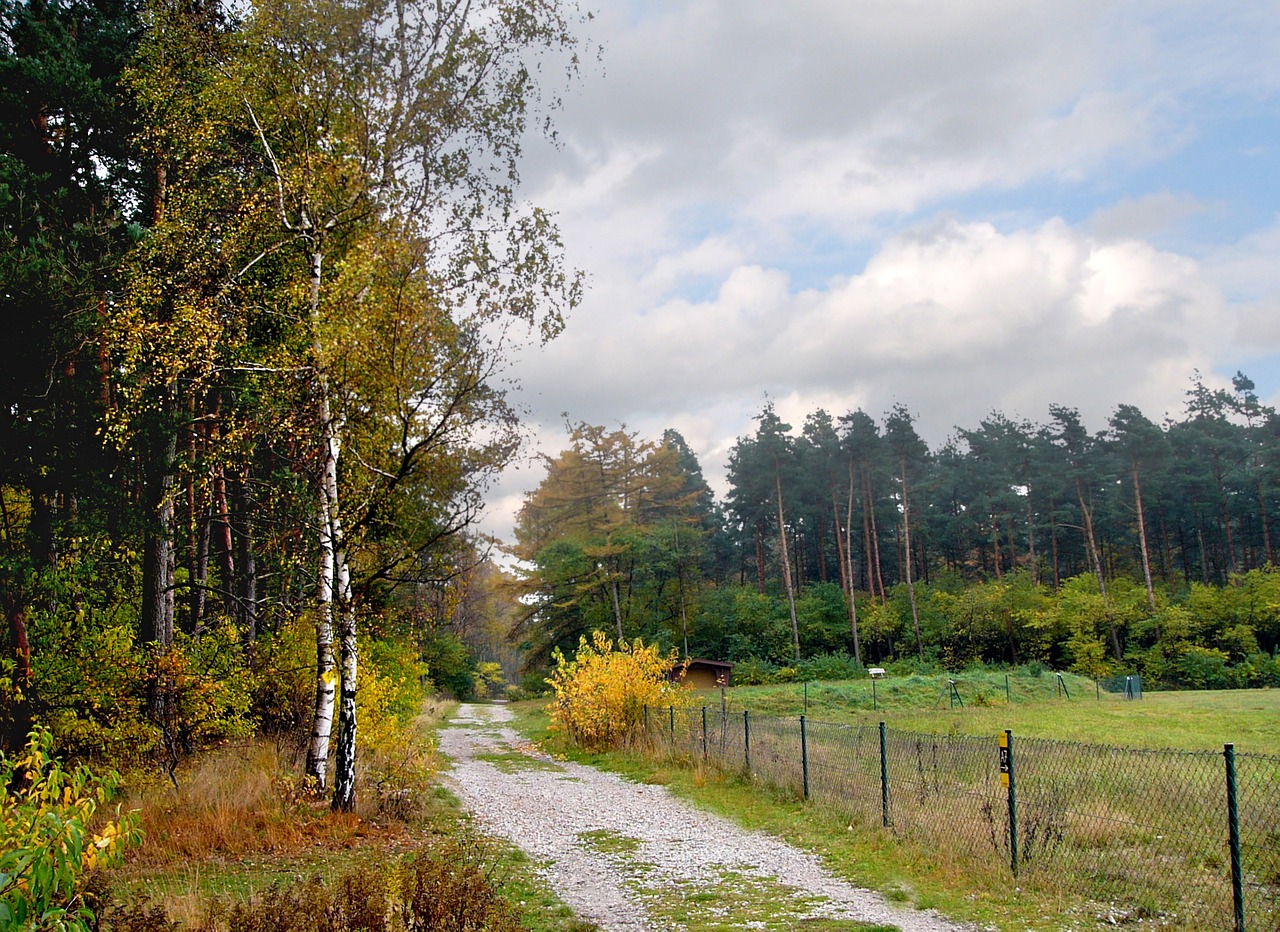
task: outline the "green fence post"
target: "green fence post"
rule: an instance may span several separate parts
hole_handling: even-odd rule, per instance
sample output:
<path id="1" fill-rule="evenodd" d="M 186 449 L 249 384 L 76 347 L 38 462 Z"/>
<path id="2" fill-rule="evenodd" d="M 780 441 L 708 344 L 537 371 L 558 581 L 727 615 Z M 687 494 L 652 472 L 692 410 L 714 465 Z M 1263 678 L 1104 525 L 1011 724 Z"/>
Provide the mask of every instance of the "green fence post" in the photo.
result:
<path id="1" fill-rule="evenodd" d="M 706 706 L 702 706 L 702 753 L 705 761 L 708 755 L 708 740 L 707 717 L 707 711 Z"/>
<path id="2" fill-rule="evenodd" d="M 751 772 L 750 753 L 750 734 L 749 711 L 744 709 L 743 715 L 744 727 L 744 761 L 746 773 L 749 776 Z"/>
<path id="3" fill-rule="evenodd" d="M 670 741 L 673 753 L 675 748 L 675 722 L 674 705 L 669 706 L 670 727 Z"/>
<path id="4" fill-rule="evenodd" d="M 1245 932 L 1245 920 L 1238 803 L 1234 745 L 1230 743 L 1224 745 L 1224 755 L 1226 771 L 1230 856 L 1232 879 L 1235 932 Z"/>
<path id="5" fill-rule="evenodd" d="M 882 804 L 882 825 L 887 828 L 891 825 L 891 817 L 887 762 L 887 750 L 886 723 L 882 720 L 879 724 L 880 754 L 881 790 Z"/>
<path id="6" fill-rule="evenodd" d="M 1009 826 L 1010 858 L 1011 869 L 1014 876 L 1018 876 L 1018 842 L 1015 771 L 1012 730 L 1005 730 L 1001 744 L 1002 756 L 1001 767 L 1002 775 L 1007 791 Z"/>
<path id="7" fill-rule="evenodd" d="M 1005 678 L 1006 694 L 1006 699 L 1008 704 L 1011 704 L 1010 677 L 1006 672 Z"/>
<path id="8" fill-rule="evenodd" d="M 802 758 L 803 794 L 805 800 L 809 800 L 809 773 L 807 747 L 806 720 L 806 716 L 800 715 L 800 726 Z"/>
<path id="9" fill-rule="evenodd" d="M 646 703 L 643 707 L 643 722 L 646 739 L 648 738 L 649 730 L 649 708 Z"/>
<path id="10" fill-rule="evenodd" d="M 878 703 L 876 682 L 876 678 L 872 677 L 873 693 L 873 711 L 878 711 Z"/>

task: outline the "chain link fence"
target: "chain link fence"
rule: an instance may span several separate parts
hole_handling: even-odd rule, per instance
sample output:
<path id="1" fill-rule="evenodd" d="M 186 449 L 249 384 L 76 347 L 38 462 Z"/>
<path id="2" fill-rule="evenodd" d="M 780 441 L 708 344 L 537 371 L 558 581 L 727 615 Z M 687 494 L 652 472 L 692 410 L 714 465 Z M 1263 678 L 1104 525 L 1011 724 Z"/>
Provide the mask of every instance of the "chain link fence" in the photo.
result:
<path id="1" fill-rule="evenodd" d="M 1021 886 L 1058 899 L 1064 909 L 1111 923 L 1137 923 L 1167 929 L 1280 930 L 1280 758 L 1224 752 L 1149 751 L 1017 737 L 994 738 L 905 732 L 872 725 L 838 725 L 797 718 L 774 718 L 716 708 L 647 709 L 641 748 L 657 757 L 682 760 L 742 775 L 839 811 L 854 823 L 876 826 L 961 874 L 977 887 Z"/>

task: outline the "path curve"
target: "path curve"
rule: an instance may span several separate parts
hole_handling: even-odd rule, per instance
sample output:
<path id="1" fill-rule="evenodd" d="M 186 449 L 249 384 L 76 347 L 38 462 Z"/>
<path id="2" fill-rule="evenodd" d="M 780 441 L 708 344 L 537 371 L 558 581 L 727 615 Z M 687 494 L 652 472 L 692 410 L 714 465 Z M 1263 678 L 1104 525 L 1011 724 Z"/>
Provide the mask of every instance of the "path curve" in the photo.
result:
<path id="1" fill-rule="evenodd" d="M 577 763 L 556 761 L 525 742 L 508 724 L 513 714 L 503 705 L 462 704 L 441 736 L 440 748 L 454 763 L 444 778 L 485 832 L 508 839 L 537 861 L 554 891 L 580 915 L 609 932 L 645 932 L 686 927 L 683 917 L 698 916 L 709 924 L 731 914 L 742 928 L 788 928 L 793 922 L 820 918 L 888 924 L 907 932 L 968 932 L 972 927 L 946 920 L 935 913 L 897 906 L 875 893 L 851 885 L 830 875 L 815 857 L 766 834 L 746 831 L 726 820 L 696 809 L 659 786 L 640 784 Z"/>

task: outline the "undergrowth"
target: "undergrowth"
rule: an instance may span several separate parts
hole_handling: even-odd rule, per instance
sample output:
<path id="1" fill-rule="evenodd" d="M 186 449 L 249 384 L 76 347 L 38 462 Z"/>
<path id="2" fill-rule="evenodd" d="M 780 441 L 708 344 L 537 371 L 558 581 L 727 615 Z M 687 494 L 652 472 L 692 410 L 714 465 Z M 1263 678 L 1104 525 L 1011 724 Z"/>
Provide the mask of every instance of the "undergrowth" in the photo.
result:
<path id="1" fill-rule="evenodd" d="M 533 865 L 474 832 L 453 797 L 436 784 L 435 732 L 454 706 L 433 699 L 397 742 L 388 741 L 363 756 L 355 813 L 335 813 L 300 774 L 300 760 L 288 741 L 255 740 L 223 748 L 186 765 L 175 784 L 154 782 L 137 788 L 127 808 L 137 809 L 144 836 L 123 867 L 98 877 L 94 885 L 100 932 L 253 932 L 271 930 L 403 932 L 534 929 L 556 932 L 588 928 L 538 886 Z M 547 915 L 529 921 L 531 909 Z"/>

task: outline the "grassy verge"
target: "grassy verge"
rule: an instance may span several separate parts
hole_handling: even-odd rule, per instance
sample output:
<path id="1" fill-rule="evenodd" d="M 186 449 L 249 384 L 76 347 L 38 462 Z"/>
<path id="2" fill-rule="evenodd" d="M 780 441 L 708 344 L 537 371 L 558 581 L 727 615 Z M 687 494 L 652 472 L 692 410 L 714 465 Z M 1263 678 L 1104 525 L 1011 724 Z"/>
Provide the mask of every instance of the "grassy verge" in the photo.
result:
<path id="1" fill-rule="evenodd" d="M 519 851 L 477 834 L 455 799 L 433 776 L 445 762 L 435 756 L 435 734 L 455 706 L 430 702 L 396 751 L 365 756 L 357 813 L 331 813 L 325 801 L 309 797 L 289 754 L 263 740 L 207 755 L 182 774 L 177 785 L 159 784 L 142 787 L 126 806 L 141 810 L 145 839 L 123 867 L 106 878 L 105 899 L 118 905 L 106 928 L 124 929 L 229 928 L 268 920 L 228 912 L 296 890 L 301 897 L 320 889 L 306 886 L 318 879 L 325 890 L 348 889 L 386 875 L 388 866 L 435 855 L 475 867 L 480 881 L 511 905 L 520 927 L 538 932 L 585 932 L 596 927 L 579 921 L 542 881 L 535 865 Z"/>

